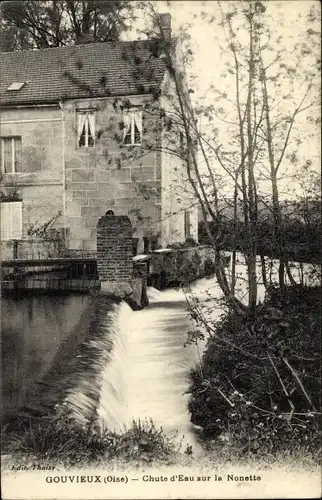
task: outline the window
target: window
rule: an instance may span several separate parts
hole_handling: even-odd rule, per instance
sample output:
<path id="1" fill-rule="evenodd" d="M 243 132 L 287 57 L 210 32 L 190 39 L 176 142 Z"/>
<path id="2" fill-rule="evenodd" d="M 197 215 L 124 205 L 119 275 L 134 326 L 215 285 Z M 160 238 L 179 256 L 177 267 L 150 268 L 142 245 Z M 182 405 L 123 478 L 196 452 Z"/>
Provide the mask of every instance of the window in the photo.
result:
<path id="1" fill-rule="evenodd" d="M 142 140 L 142 110 L 137 109 L 133 109 L 127 111 L 124 115 L 124 119 L 123 140 L 124 144 L 129 145 L 137 145 L 141 144 Z"/>
<path id="2" fill-rule="evenodd" d="M 27 82 L 13 82 L 7 89 L 7 91 L 17 91 L 21 89 L 25 84 Z"/>
<path id="3" fill-rule="evenodd" d="M 16 137 L 1 137 L 1 169 L 2 173 L 11 174 L 21 172 L 22 156 L 21 137 L 14 136 Z"/>
<path id="4" fill-rule="evenodd" d="M 17 202 L 1 202 L 1 240 L 15 240 L 22 239 L 22 202 L 21 201 Z"/>
<path id="5" fill-rule="evenodd" d="M 84 148 L 93 147 L 95 142 L 95 111 L 91 110 L 85 110 L 87 111 L 80 110 L 82 111 L 77 111 L 77 147 Z"/>

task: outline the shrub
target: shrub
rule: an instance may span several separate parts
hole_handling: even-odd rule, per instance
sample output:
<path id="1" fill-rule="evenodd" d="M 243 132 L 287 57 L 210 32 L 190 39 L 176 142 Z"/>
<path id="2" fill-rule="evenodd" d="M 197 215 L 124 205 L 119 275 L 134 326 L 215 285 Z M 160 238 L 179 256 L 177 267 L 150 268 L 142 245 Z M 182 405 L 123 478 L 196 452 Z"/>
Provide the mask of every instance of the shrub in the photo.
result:
<path id="1" fill-rule="evenodd" d="M 201 273 L 201 257 L 196 250 L 189 259 L 183 252 L 177 252 L 177 279 L 178 283 L 182 286 L 186 285 L 194 281 L 200 277 Z"/>
<path id="2" fill-rule="evenodd" d="M 310 289 L 302 287 L 291 287 L 282 293 L 279 289 L 272 288 L 264 303 L 259 308 L 257 318 L 243 318 L 234 313 L 229 314 L 215 327 L 215 335 L 209 339 L 200 367 L 191 372 L 191 378 L 189 408 L 192 414 L 192 421 L 203 428 L 203 437 L 214 438 L 225 436 L 229 443 L 237 445 L 241 453 L 249 452 L 255 453 L 260 449 L 261 453 L 277 453 L 286 447 L 289 451 L 304 448 L 316 455 L 319 451 L 320 405 L 320 287 Z"/>

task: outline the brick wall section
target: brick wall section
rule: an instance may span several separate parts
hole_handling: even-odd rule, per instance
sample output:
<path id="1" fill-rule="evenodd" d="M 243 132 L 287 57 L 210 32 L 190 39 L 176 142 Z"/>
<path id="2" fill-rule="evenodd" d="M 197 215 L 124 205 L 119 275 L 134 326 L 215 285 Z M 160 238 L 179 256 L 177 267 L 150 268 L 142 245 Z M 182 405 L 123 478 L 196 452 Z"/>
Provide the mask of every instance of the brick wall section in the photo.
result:
<path id="1" fill-rule="evenodd" d="M 132 237 L 132 226 L 128 216 L 123 216 L 105 215 L 99 219 L 97 226 L 97 265 L 100 281 L 119 282 L 125 282 L 130 283 L 132 278 L 133 270 Z"/>

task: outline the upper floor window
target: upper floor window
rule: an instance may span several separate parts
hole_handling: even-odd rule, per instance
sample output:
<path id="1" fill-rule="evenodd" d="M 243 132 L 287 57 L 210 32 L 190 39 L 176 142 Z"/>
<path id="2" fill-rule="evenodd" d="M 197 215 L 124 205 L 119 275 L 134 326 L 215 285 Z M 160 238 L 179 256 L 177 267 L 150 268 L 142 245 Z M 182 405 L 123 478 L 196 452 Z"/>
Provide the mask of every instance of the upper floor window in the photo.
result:
<path id="1" fill-rule="evenodd" d="M 93 147 L 95 143 L 95 111 L 91 110 L 77 110 L 77 147 L 82 148 Z"/>
<path id="2" fill-rule="evenodd" d="M 129 145 L 140 145 L 142 142 L 142 110 L 138 109 L 130 109 L 124 113 L 124 119 L 123 140 L 124 144 Z"/>
<path id="3" fill-rule="evenodd" d="M 22 142 L 20 136 L 10 136 L 6 137 L 1 137 L 1 172 L 7 174 L 13 174 L 21 171 L 22 161 L 22 148 L 21 144 Z"/>
<path id="4" fill-rule="evenodd" d="M 1 240 L 15 240 L 22 239 L 22 204 L 21 200 L 16 202 L 1 202 Z"/>

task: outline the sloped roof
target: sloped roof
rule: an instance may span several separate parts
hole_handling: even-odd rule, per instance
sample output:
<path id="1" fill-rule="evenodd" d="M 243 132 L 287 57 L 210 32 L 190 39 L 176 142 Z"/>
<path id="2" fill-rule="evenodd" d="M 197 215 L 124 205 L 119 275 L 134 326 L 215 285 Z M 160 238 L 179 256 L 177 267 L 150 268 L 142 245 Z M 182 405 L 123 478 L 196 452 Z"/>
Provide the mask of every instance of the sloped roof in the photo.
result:
<path id="1" fill-rule="evenodd" d="M 97 43 L 67 47 L 17 52 L 4 52 L 0 54 L 1 67 L 0 90 L 0 100 L 2 105 L 11 105 L 56 102 L 60 100 L 76 98 L 133 95 L 154 92 L 159 89 L 166 69 L 165 60 L 159 57 L 160 52 L 157 41 L 136 41 L 134 42 L 113 42 Z M 6 89 L 14 82 L 27 82 L 19 91 L 10 91 Z"/>

